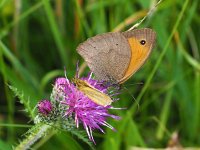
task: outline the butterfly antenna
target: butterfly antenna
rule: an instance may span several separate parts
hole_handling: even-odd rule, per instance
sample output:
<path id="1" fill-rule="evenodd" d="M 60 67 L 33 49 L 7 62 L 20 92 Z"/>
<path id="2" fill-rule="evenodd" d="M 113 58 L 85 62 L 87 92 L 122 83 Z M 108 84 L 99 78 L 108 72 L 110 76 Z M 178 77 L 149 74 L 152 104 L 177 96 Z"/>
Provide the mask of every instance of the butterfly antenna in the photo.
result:
<path id="1" fill-rule="evenodd" d="M 79 78 L 79 61 L 78 59 L 76 66 L 76 73 L 75 77 L 78 78 Z"/>
<path id="2" fill-rule="evenodd" d="M 138 111 L 139 109 L 139 104 L 136 99 L 130 92 L 128 89 L 129 88 L 126 88 L 123 84 L 123 87 L 131 96 L 136 103 L 137 105 Z"/>
<path id="3" fill-rule="evenodd" d="M 156 8 L 162 1 L 163 0 L 159 0 L 148 12 L 147 15 L 142 18 L 139 22 L 134 25 L 129 29 L 127 30 L 129 31 L 134 29 L 138 27 L 147 17 L 151 16 Z"/>
<path id="4" fill-rule="evenodd" d="M 67 77 L 67 73 L 65 65 L 64 67 L 64 73 L 66 79 Z"/>

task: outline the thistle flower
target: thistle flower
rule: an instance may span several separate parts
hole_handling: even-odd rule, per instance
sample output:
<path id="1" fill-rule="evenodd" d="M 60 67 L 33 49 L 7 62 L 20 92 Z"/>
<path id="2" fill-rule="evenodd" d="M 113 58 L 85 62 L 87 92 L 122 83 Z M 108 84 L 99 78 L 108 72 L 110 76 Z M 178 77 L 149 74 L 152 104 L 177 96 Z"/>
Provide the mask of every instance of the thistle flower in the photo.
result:
<path id="1" fill-rule="evenodd" d="M 104 131 L 101 126 L 106 126 L 111 129 L 115 130 L 111 125 L 106 122 L 106 119 L 109 117 L 113 118 L 117 120 L 121 118 L 119 117 L 108 113 L 108 109 L 110 109 L 113 107 L 109 105 L 105 107 L 97 104 L 95 103 L 80 91 L 76 88 L 77 87 L 66 78 L 58 78 L 55 83 L 55 84 L 54 88 L 58 89 L 55 91 L 59 91 L 55 96 L 57 101 L 60 101 L 61 104 L 67 107 L 65 114 L 65 117 L 73 117 L 75 121 L 76 127 L 78 128 L 80 123 L 82 124 L 88 135 L 89 139 L 95 143 L 92 133 L 93 130 L 97 129 L 104 133 Z M 80 79 L 86 81 L 92 86 L 103 93 L 108 93 L 108 87 L 103 84 L 103 82 L 100 82 L 91 78 L 92 74 L 91 72 L 87 77 Z"/>

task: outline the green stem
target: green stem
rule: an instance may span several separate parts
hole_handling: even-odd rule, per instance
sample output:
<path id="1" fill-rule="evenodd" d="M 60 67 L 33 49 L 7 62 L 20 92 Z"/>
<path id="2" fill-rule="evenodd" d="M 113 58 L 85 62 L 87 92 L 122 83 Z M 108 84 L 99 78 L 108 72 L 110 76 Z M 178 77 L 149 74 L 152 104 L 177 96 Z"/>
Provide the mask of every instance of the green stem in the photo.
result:
<path id="1" fill-rule="evenodd" d="M 54 132 L 55 130 L 52 130 L 52 126 L 45 124 L 37 124 L 39 125 L 35 125 L 29 132 L 29 135 L 21 142 L 20 143 L 16 148 L 15 146 L 15 150 L 23 150 L 21 149 L 25 150 L 31 148 L 31 146 L 35 143 L 41 138 L 44 136 L 52 133 L 52 131 Z"/>
<path id="2" fill-rule="evenodd" d="M 160 65 L 167 51 L 171 41 L 174 35 L 177 30 L 178 27 L 180 23 L 182 18 L 183 18 L 183 15 L 188 5 L 189 1 L 190 0 L 186 0 L 184 4 L 177 20 L 169 37 L 162 52 L 159 57 L 156 64 L 155 65 L 147 80 L 145 85 L 144 86 L 142 90 L 137 98 L 137 101 L 140 102 L 140 101 L 147 90 L 147 89 L 149 86 L 155 74 L 158 69 L 158 68 Z M 135 109 L 135 107 L 137 106 L 133 105 L 130 110 L 133 113 Z"/>
<path id="3" fill-rule="evenodd" d="M 137 102 L 139 103 L 145 93 L 150 85 L 151 82 L 155 74 L 158 69 L 158 68 L 162 61 L 167 51 L 171 41 L 174 35 L 177 30 L 177 29 L 180 24 L 181 20 L 183 17 L 183 15 L 188 5 L 189 1 L 190 0 L 186 0 L 179 15 L 178 14 L 178 18 L 177 21 L 176 21 L 171 33 L 167 41 L 163 50 L 158 59 L 158 60 L 149 76 L 142 90 L 137 98 Z M 130 120 L 134 113 L 137 106 L 138 105 L 132 105 L 127 113 L 126 118 L 125 116 L 124 121 L 119 131 L 121 131 L 122 132 L 126 126 L 127 122 Z"/>

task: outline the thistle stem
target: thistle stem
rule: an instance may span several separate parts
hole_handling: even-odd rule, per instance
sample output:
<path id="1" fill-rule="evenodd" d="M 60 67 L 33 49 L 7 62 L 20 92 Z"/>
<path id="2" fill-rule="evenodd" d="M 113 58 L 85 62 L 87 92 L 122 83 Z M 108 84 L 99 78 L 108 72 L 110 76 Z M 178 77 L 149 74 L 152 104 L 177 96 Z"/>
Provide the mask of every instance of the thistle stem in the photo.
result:
<path id="1" fill-rule="evenodd" d="M 18 150 L 26 150 L 30 148 L 31 148 L 31 146 L 35 143 L 41 138 L 46 135 L 52 132 L 52 129 L 53 127 L 49 125 L 45 124 L 38 124 L 36 125 L 29 130 L 31 131 L 28 131 L 28 134 L 24 140 L 20 142 L 20 144 L 16 147 L 13 149 Z"/>

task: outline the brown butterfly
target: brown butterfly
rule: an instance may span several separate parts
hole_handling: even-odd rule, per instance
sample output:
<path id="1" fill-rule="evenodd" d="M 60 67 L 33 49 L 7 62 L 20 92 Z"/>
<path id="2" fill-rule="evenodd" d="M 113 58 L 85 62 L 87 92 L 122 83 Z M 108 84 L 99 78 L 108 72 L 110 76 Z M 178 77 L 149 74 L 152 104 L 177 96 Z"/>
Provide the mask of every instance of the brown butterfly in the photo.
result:
<path id="1" fill-rule="evenodd" d="M 120 32 L 111 33 L 106 33 L 95 36 L 90 38 L 86 41 L 82 43 L 78 46 L 77 51 L 84 59 L 87 63 L 92 72 L 94 73 L 98 80 L 110 81 L 111 80 L 119 84 L 123 83 L 131 77 L 145 62 L 149 56 L 151 52 L 155 42 L 156 34 L 153 30 L 148 28 L 142 29 L 137 29 L 120 33 Z M 92 100 L 97 104 L 105 106 L 111 103 L 113 101 L 107 95 L 90 86 L 86 81 L 83 81 L 87 83 L 79 82 L 81 84 L 76 84 L 79 89 Z"/>

